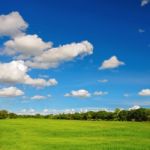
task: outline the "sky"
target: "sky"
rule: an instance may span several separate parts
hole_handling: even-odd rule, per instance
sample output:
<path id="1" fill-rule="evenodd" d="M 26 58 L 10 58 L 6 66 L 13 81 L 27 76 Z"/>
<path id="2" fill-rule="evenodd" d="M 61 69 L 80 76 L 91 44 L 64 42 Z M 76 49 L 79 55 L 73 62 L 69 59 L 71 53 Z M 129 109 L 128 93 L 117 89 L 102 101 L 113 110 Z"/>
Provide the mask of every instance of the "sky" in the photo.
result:
<path id="1" fill-rule="evenodd" d="M 124 1 L 116 0 L 112 1 L 100 0 L 48 0 L 43 1 L 39 0 L 22 1 L 12 0 L 1 0 L 0 5 L 0 108 L 19 113 L 46 113 L 62 111 L 81 111 L 102 109 L 111 110 L 118 108 L 126 109 L 131 108 L 143 107 L 150 108 L 150 0 L 128 0 Z"/>

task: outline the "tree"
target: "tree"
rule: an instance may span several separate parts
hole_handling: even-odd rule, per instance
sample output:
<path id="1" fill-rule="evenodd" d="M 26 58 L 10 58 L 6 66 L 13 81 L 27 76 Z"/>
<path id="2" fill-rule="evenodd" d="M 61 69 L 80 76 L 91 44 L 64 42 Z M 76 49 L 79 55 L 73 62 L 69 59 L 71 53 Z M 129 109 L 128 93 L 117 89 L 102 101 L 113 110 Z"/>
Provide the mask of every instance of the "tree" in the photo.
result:
<path id="1" fill-rule="evenodd" d="M 10 119 L 12 119 L 17 118 L 17 114 L 13 113 L 9 113 L 8 115 Z"/>
<path id="2" fill-rule="evenodd" d="M 119 114 L 121 110 L 118 108 L 116 108 L 113 114 L 114 121 L 115 120 L 119 120 Z"/>
<path id="3" fill-rule="evenodd" d="M 127 121 L 128 119 L 128 111 L 127 110 L 124 110 L 120 111 L 118 115 L 119 119 L 119 120 L 123 121 Z"/>
<path id="4" fill-rule="evenodd" d="M 5 110 L 1 110 L 0 113 L 0 119 L 4 119 L 8 118 L 8 112 Z"/>
<path id="5" fill-rule="evenodd" d="M 129 111 L 128 114 L 128 121 L 147 121 L 148 119 L 148 117 L 146 113 L 146 109 L 142 108 L 139 109 L 135 110 L 133 110 Z"/>

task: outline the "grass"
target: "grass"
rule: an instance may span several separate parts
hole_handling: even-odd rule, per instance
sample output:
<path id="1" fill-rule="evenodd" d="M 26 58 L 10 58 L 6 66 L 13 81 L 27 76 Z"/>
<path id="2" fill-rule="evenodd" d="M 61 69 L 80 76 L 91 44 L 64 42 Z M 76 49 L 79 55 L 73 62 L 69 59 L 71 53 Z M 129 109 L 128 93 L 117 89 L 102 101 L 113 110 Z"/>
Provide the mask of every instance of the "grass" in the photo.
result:
<path id="1" fill-rule="evenodd" d="M 75 121 L 59 120 L 37 119 L 12 119 L 8 120 L 0 120 L 0 150 L 150 150 L 150 122 L 128 122 L 94 121 Z"/>

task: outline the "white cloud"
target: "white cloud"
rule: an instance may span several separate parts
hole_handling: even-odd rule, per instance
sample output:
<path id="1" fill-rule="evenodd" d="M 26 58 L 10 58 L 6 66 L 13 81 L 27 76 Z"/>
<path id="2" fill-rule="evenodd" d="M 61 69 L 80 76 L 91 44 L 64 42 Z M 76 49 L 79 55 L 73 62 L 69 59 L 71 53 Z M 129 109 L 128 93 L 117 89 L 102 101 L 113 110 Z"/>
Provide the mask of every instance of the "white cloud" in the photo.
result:
<path id="1" fill-rule="evenodd" d="M 51 113 L 52 112 L 48 109 L 46 108 L 42 110 L 41 114 L 43 115 L 47 115 Z"/>
<path id="2" fill-rule="evenodd" d="M 47 80 L 39 78 L 34 79 L 33 80 L 30 76 L 26 75 L 24 83 L 25 84 L 31 85 L 37 87 L 53 86 L 54 86 L 58 84 L 59 83 L 55 80 L 57 79 L 51 79 Z"/>
<path id="3" fill-rule="evenodd" d="M 24 63 L 24 61 L 11 61 L 13 62 L 5 63 L 0 63 L 0 82 L 3 83 L 21 83 L 30 85 L 39 87 L 50 86 L 55 86 L 57 83 L 56 79 L 51 79 L 47 80 L 39 78 L 34 78 L 36 79 L 31 78 L 27 73 L 28 72 L 28 68 Z"/>
<path id="4" fill-rule="evenodd" d="M 35 56 L 40 55 L 44 52 L 43 51 L 49 48 L 51 48 L 52 44 L 53 43 L 48 42 L 44 42 L 40 37 L 37 37 L 39 36 L 35 34 L 33 35 L 26 35 L 15 37 L 15 38 L 4 43 L 5 47 L 4 53 L 8 54 L 9 55 L 14 55 L 19 53 L 20 54 L 19 57 L 26 58 L 29 56 Z"/>
<path id="5" fill-rule="evenodd" d="M 23 19 L 21 15 L 17 12 L 11 12 L 10 14 L 6 15 L 0 15 L 0 36 L 13 36 L 22 35 L 24 31 L 25 31 L 28 26 L 28 25 Z"/>
<path id="6" fill-rule="evenodd" d="M 128 109 L 131 110 L 136 110 L 142 108 L 140 106 L 136 105 Z"/>
<path id="7" fill-rule="evenodd" d="M 3 54 L 11 55 L 15 55 L 14 59 L 19 59 L 26 60 L 26 65 L 32 68 L 39 68 L 43 69 L 54 68 L 58 67 L 61 63 L 75 59 L 77 57 L 83 57 L 87 55 L 91 55 L 93 52 L 93 46 L 90 42 L 86 41 L 83 41 L 79 43 L 74 43 L 68 44 L 54 48 L 50 47 L 52 46 L 52 43 L 48 42 L 46 43 L 40 38 L 36 35 L 24 35 L 15 38 L 4 43 L 5 47 L 2 53 Z"/>
<path id="8" fill-rule="evenodd" d="M 28 25 L 23 19 L 18 12 L 13 12 L 7 15 L 1 15 L 0 18 L 0 25 L 1 23 L 0 30 L 0 35 L 8 35 L 12 36 L 12 39 L 5 42 L 4 45 L 4 50 L 0 53 L 14 56 L 14 59 L 21 60 L 25 60 L 27 66 L 31 67 L 32 68 L 39 68 L 43 69 L 54 68 L 58 67 L 61 63 L 75 59 L 77 57 L 83 57 L 87 55 L 91 55 L 93 52 L 93 46 L 90 42 L 86 41 L 84 41 L 77 43 L 73 43 L 53 48 L 51 42 L 45 42 L 39 37 L 35 34 L 33 35 L 29 35 L 24 32 Z"/>
<path id="9" fill-rule="evenodd" d="M 0 63 L 0 82 L 5 83 L 16 83 L 16 82 L 20 83 L 25 81 L 26 73 L 28 69 L 27 66 L 25 66 L 23 61 L 12 61 L 8 63 Z"/>
<path id="10" fill-rule="evenodd" d="M 103 83 L 107 83 L 109 81 L 106 79 L 100 79 L 102 80 L 98 80 L 98 82 Z"/>
<path id="11" fill-rule="evenodd" d="M 58 67 L 61 63 L 68 61 L 72 61 L 74 59 L 79 57 L 83 57 L 87 55 L 91 55 L 93 52 L 93 46 L 90 42 L 86 41 L 84 41 L 77 43 L 73 43 L 53 48 L 51 42 L 44 42 L 39 36 L 35 34 L 31 35 L 26 34 L 25 31 L 27 29 L 28 25 L 24 20 L 21 15 L 17 12 L 13 12 L 7 15 L 0 15 L 0 36 L 9 36 L 12 38 L 11 39 L 5 42 L 4 45 L 4 49 L 3 54 L 5 54 L 13 56 L 13 59 L 17 59 L 17 60 L 5 63 L 0 63 L 0 83 L 4 83 L 15 84 L 19 83 L 24 84 L 30 85 L 38 87 L 50 86 L 54 86 L 58 84 L 58 83 L 55 78 L 44 80 L 46 79 L 40 78 L 33 78 L 28 74 L 29 68 L 40 68 L 45 69 Z M 72 91 L 72 94 L 79 97 L 88 97 L 91 95 L 85 90 L 80 90 L 78 91 Z"/>
<path id="12" fill-rule="evenodd" d="M 126 92 L 123 96 L 125 97 L 129 97 L 131 95 L 127 93 Z"/>
<path id="13" fill-rule="evenodd" d="M 138 94 L 141 96 L 150 96 L 150 89 L 145 89 L 141 90 Z"/>
<path id="14" fill-rule="evenodd" d="M 49 109 L 45 109 L 47 108 L 43 109 L 43 113 L 48 113 L 49 111 Z"/>
<path id="15" fill-rule="evenodd" d="M 36 95 L 30 98 L 34 100 L 39 100 L 46 99 L 48 97 L 40 95 Z"/>
<path id="16" fill-rule="evenodd" d="M 103 96 L 108 94 L 108 92 L 99 91 L 95 91 L 93 95 L 98 96 Z"/>
<path id="17" fill-rule="evenodd" d="M 47 86 L 54 86 L 58 84 L 58 81 L 56 79 L 52 78 L 53 79 L 49 79 L 47 82 Z"/>
<path id="18" fill-rule="evenodd" d="M 62 112 L 64 112 L 64 114 L 74 114 L 76 112 L 75 109 L 66 109 Z"/>
<path id="19" fill-rule="evenodd" d="M 35 109 L 31 108 L 29 109 L 23 109 L 19 112 L 18 113 L 18 114 L 23 115 L 34 115 L 38 113 Z"/>
<path id="20" fill-rule="evenodd" d="M 53 109 L 45 108 L 42 110 L 36 110 L 32 108 L 28 109 L 25 109 L 27 108 L 21 110 L 17 112 L 14 113 L 16 113 L 22 115 L 20 114 L 24 115 L 22 114 L 26 115 L 24 114 L 28 115 L 26 114 L 31 115 L 39 114 L 44 115 L 53 114 L 57 115 L 55 114 L 63 114 L 61 113 L 69 114 L 67 113 L 74 114 L 75 112 L 84 113 L 90 111 L 95 111 L 93 112 L 102 111 L 113 112 L 113 110 L 106 108 L 90 107 L 86 107 L 84 108 L 80 108 L 72 109 L 74 108 L 66 109 Z"/>
<path id="21" fill-rule="evenodd" d="M 30 114 L 31 113 L 35 113 L 36 111 L 36 110 L 32 108 L 28 110 Z"/>
<path id="22" fill-rule="evenodd" d="M 4 88 L 0 89 L 0 97 L 14 97 L 24 95 L 24 92 L 19 89 L 15 87 L 7 87 L 9 88 Z"/>
<path id="23" fill-rule="evenodd" d="M 138 29 L 139 34 L 140 33 L 144 33 L 145 31 L 146 30 L 139 28 L 141 29 Z"/>
<path id="24" fill-rule="evenodd" d="M 107 60 L 105 60 L 99 68 L 100 70 L 107 69 L 111 69 L 116 68 L 120 66 L 126 64 L 124 62 L 117 60 L 119 59 L 115 56 L 113 56 Z"/>
<path id="25" fill-rule="evenodd" d="M 144 6 L 148 4 L 149 2 L 150 4 L 150 0 L 142 0 L 141 2 L 141 6 Z"/>
<path id="26" fill-rule="evenodd" d="M 76 90 L 71 91 L 71 92 L 64 95 L 64 96 L 69 97 L 75 97 L 86 98 L 91 96 L 91 95 L 87 90 L 82 89 L 75 91 Z"/>
<path id="27" fill-rule="evenodd" d="M 79 56 L 83 57 L 83 56 L 92 54 L 93 52 L 93 48 L 92 44 L 87 41 L 82 41 L 84 42 L 68 44 L 55 48 L 52 48 L 43 52 L 41 55 L 33 57 L 34 58 L 30 61 L 26 61 L 26 63 L 29 67 L 38 68 L 48 69 L 49 68 L 54 68 L 58 67 L 61 63 L 68 61 L 70 61 Z"/>

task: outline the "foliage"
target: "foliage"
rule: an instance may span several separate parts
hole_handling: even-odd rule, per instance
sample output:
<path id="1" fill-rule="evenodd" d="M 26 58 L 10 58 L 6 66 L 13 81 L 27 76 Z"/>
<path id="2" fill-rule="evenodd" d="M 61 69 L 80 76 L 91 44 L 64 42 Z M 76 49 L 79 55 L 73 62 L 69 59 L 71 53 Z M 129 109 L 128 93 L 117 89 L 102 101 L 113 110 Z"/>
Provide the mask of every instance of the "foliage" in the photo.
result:
<path id="1" fill-rule="evenodd" d="M 1 110 L 0 113 L 0 119 L 4 119 L 8 118 L 8 112 L 5 110 Z"/>
<path id="2" fill-rule="evenodd" d="M 59 114 L 55 114 L 43 115 L 39 114 L 33 115 L 18 115 L 14 113 L 10 113 L 5 110 L 1 110 L 0 113 L 0 119 L 4 119 L 8 118 L 12 119 L 13 118 L 37 118 L 54 119 L 58 119 L 75 120 L 103 120 L 126 121 L 150 121 L 150 109 L 142 108 L 134 110 L 121 110 L 117 108 L 114 112 L 103 111 L 99 111 L 95 112 L 94 111 L 90 111 L 83 113 L 75 112 L 77 113 L 70 114 L 72 113 L 64 114 L 66 113 Z"/>

